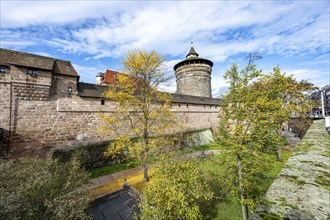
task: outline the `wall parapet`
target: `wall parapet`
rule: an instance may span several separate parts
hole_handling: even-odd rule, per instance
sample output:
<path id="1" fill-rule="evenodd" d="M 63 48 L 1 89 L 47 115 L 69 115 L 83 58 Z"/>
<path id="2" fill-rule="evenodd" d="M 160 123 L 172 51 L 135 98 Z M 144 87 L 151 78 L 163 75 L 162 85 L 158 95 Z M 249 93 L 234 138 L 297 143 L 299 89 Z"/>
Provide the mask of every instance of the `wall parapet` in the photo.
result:
<path id="1" fill-rule="evenodd" d="M 60 112 L 107 112 L 111 113 L 116 111 L 116 102 L 106 99 L 90 97 L 83 97 L 72 95 L 72 96 L 60 98 L 57 99 L 57 111 Z M 220 107 L 217 105 L 201 104 L 195 103 L 191 104 L 181 103 L 172 103 L 171 109 L 173 112 L 180 113 L 190 112 L 201 113 L 217 113 L 220 111 Z"/>
<path id="2" fill-rule="evenodd" d="M 274 182 L 270 187 L 260 205 L 256 208 L 255 213 L 250 219 L 252 220 L 267 219 L 329 219 L 330 215 L 330 137 L 327 133 L 324 126 L 324 120 L 316 120 L 311 126 L 302 140 L 296 147 L 293 153 Z"/>

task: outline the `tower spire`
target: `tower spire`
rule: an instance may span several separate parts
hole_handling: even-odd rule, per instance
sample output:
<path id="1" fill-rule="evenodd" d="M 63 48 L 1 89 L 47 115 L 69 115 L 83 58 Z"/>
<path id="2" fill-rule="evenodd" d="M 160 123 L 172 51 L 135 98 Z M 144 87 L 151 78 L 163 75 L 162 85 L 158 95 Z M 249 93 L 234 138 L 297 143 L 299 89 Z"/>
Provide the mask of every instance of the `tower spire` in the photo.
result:
<path id="1" fill-rule="evenodd" d="M 187 55 L 186 54 L 186 58 L 194 57 L 198 57 L 199 55 L 195 50 L 193 47 L 191 47 Z"/>

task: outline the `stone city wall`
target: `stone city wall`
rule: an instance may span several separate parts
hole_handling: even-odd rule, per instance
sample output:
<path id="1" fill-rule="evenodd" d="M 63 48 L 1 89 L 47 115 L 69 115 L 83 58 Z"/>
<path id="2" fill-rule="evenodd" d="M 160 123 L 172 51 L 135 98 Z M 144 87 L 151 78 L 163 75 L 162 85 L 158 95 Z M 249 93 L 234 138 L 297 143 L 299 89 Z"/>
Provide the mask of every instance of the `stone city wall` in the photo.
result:
<path id="1" fill-rule="evenodd" d="M 24 100 L 32 101 L 37 100 L 47 101 L 50 97 L 51 72 L 46 70 L 38 70 L 38 77 L 34 77 L 27 75 L 27 68 L 23 67 L 11 66 L 9 70 L 7 68 L 5 73 L 0 75 L 0 142 L 0 153 L 4 152 L 8 153 L 9 145 L 9 135 L 15 128 L 17 120 L 14 116 L 21 110 L 18 105 L 19 101 Z"/>
<path id="2" fill-rule="evenodd" d="M 114 138 L 114 136 L 103 134 L 99 131 L 100 119 L 100 113 L 111 114 L 115 109 L 115 103 L 105 99 L 104 105 L 101 105 L 101 98 L 84 98 L 74 95 L 66 97 L 59 98 L 55 101 L 28 100 L 16 99 L 16 110 L 12 116 L 13 120 L 12 128 L 13 134 L 10 146 L 10 153 L 15 155 L 44 153 L 55 149 L 86 145 L 89 144 L 109 140 Z M 182 121 L 186 131 L 196 130 L 215 127 L 217 123 L 217 117 L 220 107 L 216 106 L 189 104 L 173 104 L 172 109 Z"/>
<path id="3" fill-rule="evenodd" d="M 115 137 L 108 134 L 102 134 L 99 130 L 100 122 L 100 113 L 111 114 L 115 109 L 115 103 L 108 100 L 101 102 L 102 98 L 93 98 L 81 97 L 76 95 L 77 87 L 77 77 L 55 74 L 48 70 L 37 70 L 37 77 L 27 75 L 27 68 L 11 65 L 10 69 L 6 69 L 6 73 L 0 75 L 0 90 L 1 94 L 0 99 L 0 153 L 4 154 L 8 153 L 12 155 L 35 154 L 42 154 L 60 148 L 68 148 L 76 146 L 81 146 L 113 139 Z M 218 121 L 217 117 L 220 107 L 214 105 L 210 105 L 179 103 L 173 103 L 172 109 L 182 122 L 186 131 L 198 130 L 208 128 L 215 128 Z M 70 86 L 72 90 L 71 94 L 67 93 Z"/>
<path id="4" fill-rule="evenodd" d="M 321 219 L 326 220 L 330 218 L 330 176 L 329 172 L 330 168 L 330 135 L 325 131 L 324 120 L 315 120 L 301 141 L 296 147 L 293 153 L 274 182 L 272 183 L 260 205 L 256 209 L 254 215 L 250 218 L 251 220 L 272 219 Z"/>
<path id="5" fill-rule="evenodd" d="M 8 130 L 9 130 L 10 123 L 9 118 L 10 120 L 10 108 L 11 92 L 10 94 L 11 88 L 11 84 L 9 83 L 0 83 L 0 114 L 0 122 L 1 128 Z"/>
<path id="6" fill-rule="evenodd" d="M 56 100 L 60 97 L 68 97 L 68 88 L 71 87 L 72 89 L 72 93 L 70 94 L 76 94 L 77 90 L 77 77 L 70 76 L 58 75 L 54 74 L 52 78 L 51 91 L 51 98 L 52 100 Z"/>
<path id="7" fill-rule="evenodd" d="M 12 65 L 10 68 L 10 74 L 4 74 L 8 77 L 10 77 L 10 79 L 7 78 L 7 82 L 9 80 L 14 83 L 17 82 L 19 82 L 29 84 L 35 84 L 46 85 L 50 86 L 51 84 L 51 71 L 49 70 L 42 70 L 38 69 L 37 72 L 37 77 L 35 77 L 27 75 L 27 69 L 29 68 L 23 67 L 19 67 Z"/>
<path id="8" fill-rule="evenodd" d="M 9 146 L 9 142 L 10 118 L 10 108 L 11 92 L 10 94 L 11 88 L 11 84 L 7 83 L 0 83 L 0 154 L 1 156 L 1 152 L 7 152 Z"/>

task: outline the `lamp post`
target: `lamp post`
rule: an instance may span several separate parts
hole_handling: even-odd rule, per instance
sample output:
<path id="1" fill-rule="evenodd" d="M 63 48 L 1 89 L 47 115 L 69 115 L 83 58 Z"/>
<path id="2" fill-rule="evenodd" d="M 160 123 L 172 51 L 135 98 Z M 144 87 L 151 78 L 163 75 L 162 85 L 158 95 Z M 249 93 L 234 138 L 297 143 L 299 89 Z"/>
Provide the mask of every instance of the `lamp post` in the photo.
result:
<path id="1" fill-rule="evenodd" d="M 324 99 L 324 91 L 321 91 L 321 99 L 322 113 L 323 118 L 325 118 L 325 114 Z"/>

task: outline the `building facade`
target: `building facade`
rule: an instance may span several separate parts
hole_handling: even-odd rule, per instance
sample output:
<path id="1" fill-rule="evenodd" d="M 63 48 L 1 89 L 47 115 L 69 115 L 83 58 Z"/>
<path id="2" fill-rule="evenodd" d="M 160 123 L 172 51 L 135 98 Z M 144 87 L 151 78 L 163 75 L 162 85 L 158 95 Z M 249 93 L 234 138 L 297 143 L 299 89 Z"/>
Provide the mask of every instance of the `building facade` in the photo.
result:
<path id="1" fill-rule="evenodd" d="M 79 75 L 69 60 L 68 61 L 0 48 L 0 153 L 14 156 L 25 155 L 43 154 L 56 149 L 68 148 L 106 141 L 115 138 L 113 136 L 99 132 L 100 118 L 100 113 L 110 114 L 115 111 L 116 103 L 110 100 L 105 100 L 102 95 L 108 86 L 79 82 Z M 217 117 L 220 110 L 220 100 L 201 96 L 195 96 L 173 93 L 172 109 L 183 123 L 186 130 L 190 131 L 211 128 L 215 128 L 218 122 Z"/>
<path id="2" fill-rule="evenodd" d="M 101 72 L 97 73 L 96 78 L 96 84 L 99 85 L 108 85 L 118 83 L 121 77 L 131 77 L 127 74 L 125 74 L 120 72 L 107 69 L 104 73 Z"/>

